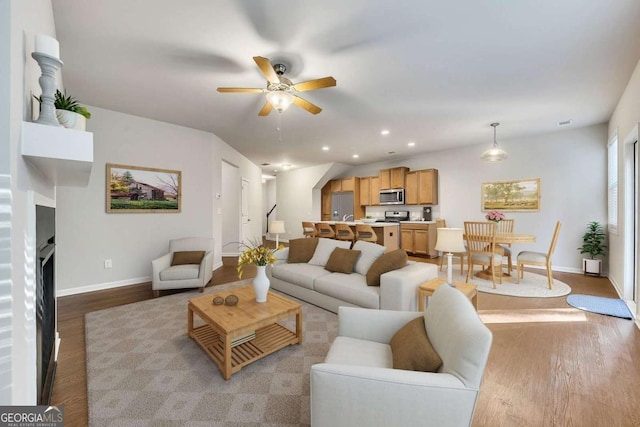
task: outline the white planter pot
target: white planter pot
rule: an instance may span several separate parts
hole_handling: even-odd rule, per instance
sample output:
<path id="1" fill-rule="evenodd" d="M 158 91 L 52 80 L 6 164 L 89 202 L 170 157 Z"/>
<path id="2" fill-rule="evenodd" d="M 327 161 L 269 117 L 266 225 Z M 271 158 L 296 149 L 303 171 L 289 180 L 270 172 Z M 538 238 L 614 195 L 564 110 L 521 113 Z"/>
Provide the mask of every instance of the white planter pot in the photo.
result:
<path id="1" fill-rule="evenodd" d="M 84 131 L 86 130 L 86 118 L 80 114 L 70 111 L 66 110 L 56 109 L 56 115 L 59 122 L 62 126 L 66 128 Z"/>
<path id="2" fill-rule="evenodd" d="M 599 259 L 589 259 L 583 258 L 583 270 L 585 274 L 591 274 L 600 276 L 601 274 L 601 260 Z"/>

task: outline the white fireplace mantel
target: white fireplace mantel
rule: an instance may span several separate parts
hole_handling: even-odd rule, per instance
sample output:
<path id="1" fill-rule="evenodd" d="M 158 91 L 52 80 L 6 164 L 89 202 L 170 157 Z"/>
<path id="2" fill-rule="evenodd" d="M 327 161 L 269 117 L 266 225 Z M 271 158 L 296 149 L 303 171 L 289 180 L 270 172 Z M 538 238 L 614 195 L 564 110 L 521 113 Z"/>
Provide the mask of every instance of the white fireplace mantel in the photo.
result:
<path id="1" fill-rule="evenodd" d="M 21 150 L 22 156 L 45 176 L 54 186 L 69 186 L 84 187 L 88 186 L 90 176 L 93 163 L 93 133 L 22 121 L 22 145 Z"/>

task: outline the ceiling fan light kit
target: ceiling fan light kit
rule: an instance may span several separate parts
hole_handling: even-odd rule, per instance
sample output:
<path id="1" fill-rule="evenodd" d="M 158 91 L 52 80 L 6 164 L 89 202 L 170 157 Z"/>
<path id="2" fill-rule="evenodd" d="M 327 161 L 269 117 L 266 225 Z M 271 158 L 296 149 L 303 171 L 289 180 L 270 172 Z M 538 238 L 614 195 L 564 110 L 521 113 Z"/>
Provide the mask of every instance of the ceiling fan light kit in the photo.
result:
<path id="1" fill-rule="evenodd" d="M 287 67 L 283 64 L 278 64 L 272 65 L 268 58 L 256 56 L 254 60 L 267 80 L 267 85 L 266 89 L 253 88 L 237 88 L 219 87 L 217 92 L 258 93 L 266 93 L 267 101 L 258 114 L 260 116 L 267 116 L 273 108 L 280 113 L 286 110 L 292 103 L 305 110 L 313 114 L 318 114 L 322 109 L 308 101 L 294 94 L 294 92 L 301 92 L 336 86 L 336 80 L 331 76 L 294 84 L 287 78 L 283 76 Z"/>
<path id="2" fill-rule="evenodd" d="M 507 152 L 499 147 L 497 142 L 496 135 L 496 128 L 501 123 L 492 123 L 491 125 L 494 130 L 494 139 L 492 148 L 489 149 L 483 152 L 480 157 L 484 162 L 494 163 L 499 162 L 505 160 L 508 156 Z"/>

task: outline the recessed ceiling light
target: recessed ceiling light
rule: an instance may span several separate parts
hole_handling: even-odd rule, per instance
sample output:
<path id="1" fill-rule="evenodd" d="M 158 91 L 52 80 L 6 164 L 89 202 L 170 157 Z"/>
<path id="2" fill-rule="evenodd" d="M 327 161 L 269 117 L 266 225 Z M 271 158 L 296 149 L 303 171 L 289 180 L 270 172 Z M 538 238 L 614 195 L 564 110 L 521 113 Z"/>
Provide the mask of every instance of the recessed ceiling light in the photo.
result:
<path id="1" fill-rule="evenodd" d="M 410 142 L 407 144 L 410 148 L 411 147 L 415 146 L 415 142 Z"/>
<path id="2" fill-rule="evenodd" d="M 383 129 L 380 133 L 382 134 L 380 135 L 385 135 L 385 136 L 390 134 L 390 131 L 386 129 Z"/>
<path id="3" fill-rule="evenodd" d="M 359 158 L 359 155 L 357 154 L 353 154 L 353 156 L 351 157 L 355 158 Z"/>
<path id="4" fill-rule="evenodd" d="M 567 119 L 569 120 L 560 121 L 556 124 L 559 126 L 562 126 L 569 125 L 573 122 L 572 121 L 571 119 Z"/>
<path id="5" fill-rule="evenodd" d="M 279 171 L 276 169 L 275 168 L 273 172 L 276 173 Z"/>
<path id="6" fill-rule="evenodd" d="M 327 146 L 323 146 L 322 149 L 324 151 L 329 151 L 330 148 Z"/>

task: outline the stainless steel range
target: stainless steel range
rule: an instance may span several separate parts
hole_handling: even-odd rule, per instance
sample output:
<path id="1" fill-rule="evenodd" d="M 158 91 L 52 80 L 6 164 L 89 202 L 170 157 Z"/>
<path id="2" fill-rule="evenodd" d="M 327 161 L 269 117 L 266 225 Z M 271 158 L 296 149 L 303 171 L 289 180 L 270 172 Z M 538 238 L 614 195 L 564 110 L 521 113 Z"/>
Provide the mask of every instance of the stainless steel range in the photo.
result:
<path id="1" fill-rule="evenodd" d="M 385 211 L 385 217 L 386 218 L 377 220 L 376 222 L 395 222 L 399 223 L 401 221 L 408 221 L 409 219 L 409 211 Z"/>

